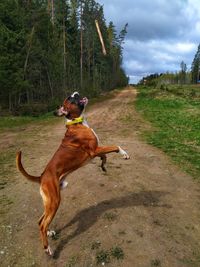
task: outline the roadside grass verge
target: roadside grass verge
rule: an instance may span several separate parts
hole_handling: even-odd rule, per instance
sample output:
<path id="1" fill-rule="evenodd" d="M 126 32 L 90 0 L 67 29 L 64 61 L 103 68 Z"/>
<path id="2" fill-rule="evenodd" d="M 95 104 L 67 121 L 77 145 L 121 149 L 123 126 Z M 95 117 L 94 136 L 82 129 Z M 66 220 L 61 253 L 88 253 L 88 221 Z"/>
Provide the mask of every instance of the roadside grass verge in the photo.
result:
<path id="1" fill-rule="evenodd" d="M 43 115 L 35 116 L 0 116 L 0 132 L 3 130 L 13 129 L 15 128 L 19 128 L 29 124 L 36 123 L 45 122 L 43 123 L 53 122 L 58 120 L 58 118 L 53 115 L 53 112 L 48 112 Z M 98 97 L 89 99 L 89 105 L 87 106 L 87 110 L 89 110 L 94 104 L 103 102 L 114 97 L 118 92 L 124 88 L 120 88 L 111 91 L 105 92 L 99 95 Z"/>
<path id="2" fill-rule="evenodd" d="M 151 122 L 154 127 L 153 131 L 147 131 L 142 133 L 147 142 L 160 148 L 170 156 L 174 161 L 180 165 L 182 169 L 186 171 L 196 178 L 200 178 L 200 99 L 199 95 L 200 91 L 200 87 L 189 86 L 183 88 L 179 86 L 168 86 L 164 88 L 157 89 L 143 86 L 138 88 L 139 93 L 136 102 L 136 108 L 143 116 L 147 120 Z"/>
<path id="3" fill-rule="evenodd" d="M 21 127 L 32 123 L 49 122 L 57 121 L 57 118 L 52 114 L 54 113 L 50 112 L 43 115 L 37 117 L 29 116 L 12 116 L 0 117 L 0 132 L 5 129 L 11 129 Z"/>

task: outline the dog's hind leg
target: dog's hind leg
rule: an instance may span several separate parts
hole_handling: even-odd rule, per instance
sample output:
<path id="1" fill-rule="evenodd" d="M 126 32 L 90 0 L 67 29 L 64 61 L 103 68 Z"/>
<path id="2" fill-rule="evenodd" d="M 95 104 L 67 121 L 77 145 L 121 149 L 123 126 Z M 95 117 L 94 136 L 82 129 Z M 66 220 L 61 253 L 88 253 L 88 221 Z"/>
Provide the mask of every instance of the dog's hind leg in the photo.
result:
<path id="1" fill-rule="evenodd" d="M 43 212 L 43 214 L 38 221 L 39 227 L 43 219 L 45 214 Z"/>
<path id="2" fill-rule="evenodd" d="M 107 171 L 105 167 L 105 166 L 107 159 L 107 158 L 105 154 L 104 154 L 100 156 L 102 162 L 101 163 L 101 167 L 104 172 L 106 172 Z"/>
<path id="3" fill-rule="evenodd" d="M 48 183 L 48 186 L 42 186 L 41 184 L 41 187 L 40 191 L 43 199 L 44 205 L 44 213 L 41 217 L 39 221 L 40 233 L 44 248 L 46 253 L 51 256 L 52 254 L 52 252 L 50 246 L 49 247 L 48 242 L 47 231 L 49 226 L 55 215 L 60 203 L 60 192 L 61 191 L 57 190 L 56 186 L 52 184 L 50 186 Z"/>
<path id="4" fill-rule="evenodd" d="M 56 235 L 56 232 L 53 230 L 48 230 L 47 232 L 47 236 L 50 237 L 52 237 Z M 40 218 L 38 222 L 39 225 L 39 227 L 43 219 L 45 214 L 43 212 L 43 214 Z"/>

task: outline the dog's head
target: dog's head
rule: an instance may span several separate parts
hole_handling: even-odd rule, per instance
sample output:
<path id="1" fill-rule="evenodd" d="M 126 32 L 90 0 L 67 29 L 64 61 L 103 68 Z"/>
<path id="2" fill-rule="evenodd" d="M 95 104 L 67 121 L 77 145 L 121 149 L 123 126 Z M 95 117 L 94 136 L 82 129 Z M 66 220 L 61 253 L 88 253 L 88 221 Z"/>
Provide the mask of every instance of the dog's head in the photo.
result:
<path id="1" fill-rule="evenodd" d="M 88 100 L 86 97 L 82 98 L 80 96 L 78 92 L 75 92 L 73 93 L 65 99 L 63 105 L 58 108 L 54 113 L 54 115 L 59 116 L 65 116 L 69 119 L 73 119 L 79 117 L 82 113 L 84 109 L 88 102 Z"/>

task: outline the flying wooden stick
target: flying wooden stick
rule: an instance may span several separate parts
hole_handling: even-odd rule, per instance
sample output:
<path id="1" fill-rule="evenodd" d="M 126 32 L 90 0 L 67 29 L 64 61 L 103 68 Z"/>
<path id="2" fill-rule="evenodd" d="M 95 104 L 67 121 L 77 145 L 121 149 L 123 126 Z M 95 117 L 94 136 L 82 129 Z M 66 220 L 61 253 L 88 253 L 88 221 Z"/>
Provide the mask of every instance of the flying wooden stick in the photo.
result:
<path id="1" fill-rule="evenodd" d="M 99 25 L 97 20 L 95 20 L 95 22 L 97 30 L 99 37 L 102 47 L 102 51 L 105 56 L 107 54 L 106 51 L 103 38 L 101 33 Z"/>

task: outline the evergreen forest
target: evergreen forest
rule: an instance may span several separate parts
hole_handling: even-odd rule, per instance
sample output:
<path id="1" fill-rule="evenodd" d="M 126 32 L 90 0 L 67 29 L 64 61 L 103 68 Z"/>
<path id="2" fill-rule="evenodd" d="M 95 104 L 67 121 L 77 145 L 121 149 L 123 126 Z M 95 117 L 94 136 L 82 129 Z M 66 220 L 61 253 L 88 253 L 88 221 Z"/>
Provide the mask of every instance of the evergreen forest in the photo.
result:
<path id="1" fill-rule="evenodd" d="M 112 90 L 113 88 L 125 86 L 128 82 L 128 78 L 125 73 L 122 67 L 123 53 L 123 45 L 127 30 L 127 24 L 122 26 L 121 30 L 118 33 L 113 22 L 106 23 L 103 7 L 94 0 L 0 0 L 0 113 L 5 114 L 24 115 L 49 111 L 62 102 L 64 98 L 69 93 L 73 91 L 78 91 L 83 95 L 89 97 L 95 97 L 106 91 Z M 106 50 L 106 55 L 103 54 L 101 44 L 95 24 L 95 20 L 97 20 L 102 34 Z"/>

